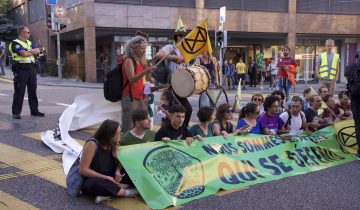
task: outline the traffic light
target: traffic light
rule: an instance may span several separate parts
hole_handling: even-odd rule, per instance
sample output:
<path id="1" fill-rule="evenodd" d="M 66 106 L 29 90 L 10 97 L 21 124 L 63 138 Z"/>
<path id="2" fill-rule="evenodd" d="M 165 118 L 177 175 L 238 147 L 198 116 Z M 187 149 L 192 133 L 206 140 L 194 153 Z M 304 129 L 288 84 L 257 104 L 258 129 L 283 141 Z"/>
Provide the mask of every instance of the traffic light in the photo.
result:
<path id="1" fill-rule="evenodd" d="M 48 28 L 54 31 L 56 30 L 55 24 L 53 20 L 53 13 L 48 13 L 46 19 L 47 22 L 46 23 Z"/>
<path id="2" fill-rule="evenodd" d="M 217 32 L 216 30 L 215 43 L 215 47 L 220 47 L 221 49 L 224 39 L 224 34 L 222 30 L 218 30 Z"/>

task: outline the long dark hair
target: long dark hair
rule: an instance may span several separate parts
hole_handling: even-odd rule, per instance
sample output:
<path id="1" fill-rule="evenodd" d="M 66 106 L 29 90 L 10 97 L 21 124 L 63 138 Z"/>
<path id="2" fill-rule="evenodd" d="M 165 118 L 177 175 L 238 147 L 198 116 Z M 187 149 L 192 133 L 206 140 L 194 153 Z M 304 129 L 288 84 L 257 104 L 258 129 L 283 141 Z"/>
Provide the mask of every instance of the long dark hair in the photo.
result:
<path id="1" fill-rule="evenodd" d="M 227 103 L 223 103 L 225 104 L 222 104 L 218 107 L 216 115 L 216 119 L 220 122 L 222 122 L 222 120 L 223 120 L 227 109 L 228 109 L 232 106 Z"/>
<path id="2" fill-rule="evenodd" d="M 257 109 L 257 104 L 253 103 L 254 102 L 250 102 L 246 104 L 241 110 L 239 117 L 239 119 L 246 117 L 246 115 L 253 113 L 255 113 Z"/>
<path id="3" fill-rule="evenodd" d="M 108 120 L 103 121 L 103 122 L 97 130 L 93 136 L 98 142 L 100 145 L 106 148 L 110 147 L 112 150 L 115 145 L 113 139 L 120 124 L 117 122 L 116 121 L 107 119 Z"/>

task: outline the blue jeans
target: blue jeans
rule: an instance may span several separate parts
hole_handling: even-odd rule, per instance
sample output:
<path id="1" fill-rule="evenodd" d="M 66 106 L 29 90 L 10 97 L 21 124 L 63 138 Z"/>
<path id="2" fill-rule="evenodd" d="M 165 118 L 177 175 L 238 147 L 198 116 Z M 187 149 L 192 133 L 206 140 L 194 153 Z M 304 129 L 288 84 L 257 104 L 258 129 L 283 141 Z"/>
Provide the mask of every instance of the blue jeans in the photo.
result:
<path id="1" fill-rule="evenodd" d="M 39 66 L 40 74 L 43 75 L 44 75 L 45 71 L 45 62 L 39 62 Z"/>
<path id="2" fill-rule="evenodd" d="M 286 100 L 289 100 L 289 93 L 291 89 L 292 85 L 290 81 L 286 78 L 288 77 L 279 77 L 278 84 L 278 88 L 279 90 L 283 90 L 285 92 Z"/>
<path id="3" fill-rule="evenodd" d="M 270 88 L 272 88 L 274 84 L 276 75 L 272 75 L 271 73 L 270 78 Z"/>

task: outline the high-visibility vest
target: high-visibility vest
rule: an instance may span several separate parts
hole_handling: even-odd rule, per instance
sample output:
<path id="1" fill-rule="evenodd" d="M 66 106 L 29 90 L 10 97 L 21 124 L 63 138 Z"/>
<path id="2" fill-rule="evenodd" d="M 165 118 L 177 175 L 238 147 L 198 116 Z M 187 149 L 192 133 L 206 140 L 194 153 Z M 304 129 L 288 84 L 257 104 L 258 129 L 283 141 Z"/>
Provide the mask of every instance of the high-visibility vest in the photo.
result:
<path id="1" fill-rule="evenodd" d="M 19 63 L 34 63 L 35 61 L 35 60 L 34 56 L 24 57 L 23 57 L 18 54 L 13 52 L 12 49 L 12 44 L 13 42 L 11 42 L 9 46 L 9 51 L 11 52 L 13 61 L 15 61 Z M 28 40 L 25 42 L 18 39 L 16 39 L 12 41 L 16 42 L 24 48 L 27 49 L 31 49 L 32 42 Z"/>
<path id="2" fill-rule="evenodd" d="M 328 68 L 327 53 L 328 52 L 323 52 L 325 53 L 321 53 L 321 61 L 319 73 L 320 73 L 320 77 L 326 79 L 330 80 L 334 80 L 336 77 L 338 61 L 339 61 L 339 54 L 336 54 L 335 52 L 331 66 L 331 69 Z"/>

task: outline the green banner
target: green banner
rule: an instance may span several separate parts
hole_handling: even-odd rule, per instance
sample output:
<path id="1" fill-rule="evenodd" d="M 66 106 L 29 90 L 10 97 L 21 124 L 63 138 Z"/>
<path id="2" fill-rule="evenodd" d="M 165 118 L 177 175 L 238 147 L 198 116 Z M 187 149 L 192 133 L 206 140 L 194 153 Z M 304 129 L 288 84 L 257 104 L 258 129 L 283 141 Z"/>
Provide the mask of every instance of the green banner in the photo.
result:
<path id="1" fill-rule="evenodd" d="M 220 189 L 229 190 L 297 175 L 319 170 L 355 160 L 354 156 L 343 152 L 336 138 L 334 127 L 330 126 L 315 133 L 311 136 L 297 136 L 285 141 L 280 138 L 260 135 L 233 136 L 227 139 L 220 137 L 206 138 L 203 142 L 196 141 L 189 147 L 185 141 L 173 141 L 169 143 L 157 142 L 120 147 L 118 157 L 134 184 L 149 207 L 155 209 L 162 209 L 172 205 L 176 206 L 190 201 L 214 194 Z"/>

